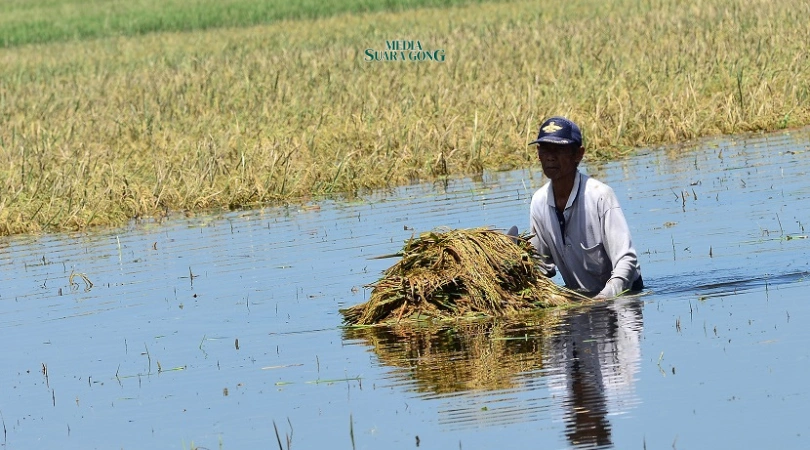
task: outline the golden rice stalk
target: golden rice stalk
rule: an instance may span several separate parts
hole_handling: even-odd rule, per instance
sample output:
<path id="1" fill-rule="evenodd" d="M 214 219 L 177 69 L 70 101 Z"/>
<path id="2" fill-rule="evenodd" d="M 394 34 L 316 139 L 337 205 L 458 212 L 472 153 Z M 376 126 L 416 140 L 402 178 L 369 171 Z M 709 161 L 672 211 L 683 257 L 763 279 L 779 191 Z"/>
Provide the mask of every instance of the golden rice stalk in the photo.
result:
<path id="1" fill-rule="evenodd" d="M 406 242 L 401 252 L 402 259 L 384 272 L 381 279 L 370 285 L 372 292 L 368 302 L 341 310 L 347 325 L 367 325 L 388 322 L 397 322 L 403 318 L 451 318 L 470 314 L 501 316 L 524 310 L 563 305 L 586 298 L 581 295 L 557 285 L 542 275 L 533 256 L 533 248 L 525 234 L 515 240 L 502 232 L 487 228 L 441 230 L 427 232 Z"/>

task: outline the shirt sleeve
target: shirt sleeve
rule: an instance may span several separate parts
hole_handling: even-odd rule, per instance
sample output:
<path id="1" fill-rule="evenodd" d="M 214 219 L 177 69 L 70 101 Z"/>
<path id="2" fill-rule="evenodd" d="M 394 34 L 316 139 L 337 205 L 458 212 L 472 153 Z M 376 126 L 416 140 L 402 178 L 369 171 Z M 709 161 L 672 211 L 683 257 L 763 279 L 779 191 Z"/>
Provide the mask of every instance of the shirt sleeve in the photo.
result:
<path id="1" fill-rule="evenodd" d="M 532 236 L 530 240 L 531 243 L 534 247 L 540 269 L 546 276 L 553 277 L 556 273 L 556 268 L 553 262 L 549 245 L 543 240 L 540 228 L 540 219 L 538 216 L 539 212 L 532 208 L 530 220 L 530 228 Z"/>
<path id="2" fill-rule="evenodd" d="M 612 292 L 614 297 L 623 291 L 629 288 L 638 276 L 638 261 L 636 252 L 633 246 L 630 231 L 621 207 L 617 205 L 608 209 L 605 213 L 603 221 L 604 233 L 604 246 L 613 266 L 611 278 L 604 289 L 612 291 L 619 289 L 617 293 Z M 621 283 L 613 282 L 618 279 Z"/>

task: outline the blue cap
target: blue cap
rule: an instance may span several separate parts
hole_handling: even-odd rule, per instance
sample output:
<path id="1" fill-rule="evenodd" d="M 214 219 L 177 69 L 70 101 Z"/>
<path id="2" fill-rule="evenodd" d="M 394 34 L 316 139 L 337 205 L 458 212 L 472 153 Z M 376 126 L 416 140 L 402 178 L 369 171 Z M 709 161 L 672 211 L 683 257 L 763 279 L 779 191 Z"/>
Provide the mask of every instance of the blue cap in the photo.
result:
<path id="1" fill-rule="evenodd" d="M 582 141 L 581 132 L 578 126 L 573 122 L 561 116 L 555 116 L 546 120 L 540 127 L 537 139 L 529 143 L 529 145 L 544 143 L 548 143 L 562 145 L 569 145 L 573 144 L 582 145 Z"/>

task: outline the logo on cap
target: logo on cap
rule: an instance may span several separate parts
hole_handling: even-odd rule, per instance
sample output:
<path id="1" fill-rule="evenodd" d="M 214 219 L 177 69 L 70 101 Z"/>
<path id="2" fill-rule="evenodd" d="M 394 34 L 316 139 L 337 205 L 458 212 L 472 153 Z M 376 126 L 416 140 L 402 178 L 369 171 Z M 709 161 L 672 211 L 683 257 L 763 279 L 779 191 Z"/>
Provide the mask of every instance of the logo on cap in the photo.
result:
<path id="1" fill-rule="evenodd" d="M 554 121 L 548 122 L 550 123 L 541 129 L 546 133 L 553 133 L 563 128 L 557 125 L 556 125 Z"/>

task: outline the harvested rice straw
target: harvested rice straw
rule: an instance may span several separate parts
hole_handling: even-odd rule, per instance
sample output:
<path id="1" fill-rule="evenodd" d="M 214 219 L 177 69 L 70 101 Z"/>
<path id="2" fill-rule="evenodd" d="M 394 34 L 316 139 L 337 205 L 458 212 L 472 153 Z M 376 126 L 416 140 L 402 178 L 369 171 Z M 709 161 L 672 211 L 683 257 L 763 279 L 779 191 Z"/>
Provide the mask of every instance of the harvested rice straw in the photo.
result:
<path id="1" fill-rule="evenodd" d="M 384 272 L 382 279 L 370 285 L 372 292 L 368 302 L 341 310 L 347 325 L 365 325 L 398 322 L 404 318 L 413 319 L 429 318 L 448 319 L 471 314 L 493 316 L 503 316 L 524 310 L 567 305 L 588 298 L 557 285 L 541 274 L 533 255 L 533 249 L 526 234 L 513 238 L 499 231 L 487 228 L 441 230 L 427 232 L 406 242 L 401 252 L 402 259 Z"/>

